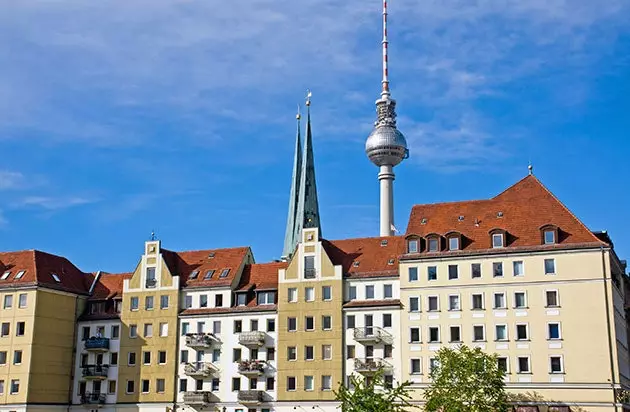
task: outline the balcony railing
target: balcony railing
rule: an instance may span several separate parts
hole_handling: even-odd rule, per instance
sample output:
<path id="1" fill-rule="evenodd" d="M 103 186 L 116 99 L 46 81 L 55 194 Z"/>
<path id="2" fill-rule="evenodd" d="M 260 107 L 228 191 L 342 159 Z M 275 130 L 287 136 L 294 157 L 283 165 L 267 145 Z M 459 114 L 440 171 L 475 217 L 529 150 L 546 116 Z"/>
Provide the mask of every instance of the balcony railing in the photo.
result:
<path id="1" fill-rule="evenodd" d="M 196 349 L 206 349 L 211 347 L 212 345 L 221 343 L 220 339 L 215 335 L 211 333 L 190 333 L 186 335 L 186 345 L 191 348 Z"/>
<path id="2" fill-rule="evenodd" d="M 100 352 L 104 352 L 109 350 L 109 345 L 110 343 L 109 338 L 97 337 L 91 337 L 84 341 L 84 346 L 86 351 Z"/>
<path id="3" fill-rule="evenodd" d="M 264 398 L 263 390 L 244 390 L 238 392 L 238 402 L 245 405 L 257 405 L 263 402 Z"/>
<path id="4" fill-rule="evenodd" d="M 201 405 L 218 402 L 219 400 L 217 396 L 211 392 L 203 391 L 199 391 L 197 392 L 185 392 L 183 398 L 185 404 L 194 405 Z"/>
<path id="5" fill-rule="evenodd" d="M 87 379 L 95 379 L 102 380 L 107 378 L 109 366 L 107 365 L 85 365 L 82 369 L 82 376 Z"/>
<path id="6" fill-rule="evenodd" d="M 238 370 L 242 375 L 249 376 L 259 376 L 264 374 L 267 363 L 261 360 L 241 360 L 238 365 Z"/>
<path id="7" fill-rule="evenodd" d="M 366 327 L 358 328 L 354 328 L 354 340 L 360 343 L 366 343 L 375 344 L 383 342 L 387 343 L 391 342 L 392 338 L 391 334 L 379 327 L 371 326 Z"/>
<path id="8" fill-rule="evenodd" d="M 316 278 L 316 269 L 314 268 L 305 268 L 304 271 L 304 278 L 307 279 L 312 279 Z"/>
<path id="9" fill-rule="evenodd" d="M 185 364 L 184 370 L 185 374 L 192 377 L 207 377 L 212 375 L 218 371 L 218 367 L 212 363 L 202 362 L 196 362 L 192 363 Z"/>
<path id="10" fill-rule="evenodd" d="M 372 375 L 380 369 L 387 370 L 392 370 L 392 365 L 385 361 L 381 359 L 374 358 L 360 359 L 355 359 L 354 368 L 355 372 L 365 375 Z"/>
<path id="11" fill-rule="evenodd" d="M 146 279 L 146 288 L 155 288 L 157 285 L 157 280 L 155 279 Z"/>
<path id="12" fill-rule="evenodd" d="M 253 331 L 251 332 L 244 332 L 239 334 L 239 343 L 244 346 L 251 347 L 260 347 L 264 346 L 266 335 L 266 333 L 261 331 Z"/>
<path id="13" fill-rule="evenodd" d="M 81 404 L 104 404 L 106 399 L 106 395 L 101 393 L 84 393 L 86 394 L 81 394 L 80 398 Z"/>

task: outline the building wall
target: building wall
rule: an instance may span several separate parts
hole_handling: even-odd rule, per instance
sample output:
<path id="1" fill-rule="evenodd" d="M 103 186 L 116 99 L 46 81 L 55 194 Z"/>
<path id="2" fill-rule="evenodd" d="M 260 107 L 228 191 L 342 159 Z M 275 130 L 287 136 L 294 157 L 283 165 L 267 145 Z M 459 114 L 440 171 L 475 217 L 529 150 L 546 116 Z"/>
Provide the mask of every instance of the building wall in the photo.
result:
<path id="1" fill-rule="evenodd" d="M 278 400 L 282 402 L 311 401 L 330 401 L 335 398 L 332 390 L 322 390 L 322 376 L 331 376 L 332 389 L 343 379 L 343 349 L 344 345 L 342 315 L 343 294 L 342 271 L 340 266 L 334 266 L 318 239 L 317 229 L 304 229 L 303 238 L 287 269 L 280 271 L 278 298 Z M 304 256 L 315 256 L 316 279 L 305 279 L 304 274 Z M 332 360 L 322 360 L 322 345 L 332 345 Z M 329 301 L 322 301 L 322 286 L 331 286 L 333 298 Z M 322 316 L 332 316 L 332 330 L 322 330 Z M 305 291 L 306 287 L 313 287 L 315 292 L 314 302 L 305 302 Z M 305 331 L 305 319 L 308 315 L 314 317 L 314 331 Z M 306 345 L 314 347 L 314 361 L 305 360 L 305 349 Z M 313 391 L 304 390 L 305 376 L 313 376 Z M 288 318 L 297 318 L 297 331 L 288 332 Z M 288 288 L 297 288 L 297 302 L 289 302 Z M 289 361 L 287 357 L 289 347 L 295 346 L 297 351 L 297 359 Z M 289 390 L 287 386 L 289 377 L 296 377 L 296 390 Z"/>
<path id="2" fill-rule="evenodd" d="M 173 403 L 175 394 L 175 382 L 177 366 L 177 318 L 179 303 L 179 277 L 171 274 L 160 253 L 159 241 L 151 241 L 145 243 L 145 253 L 131 279 L 125 280 L 123 288 L 123 302 L 121 314 L 121 331 L 117 399 L 118 403 Z M 146 285 L 146 276 L 148 268 L 155 268 L 157 284 L 153 288 Z M 168 308 L 160 308 L 161 296 L 168 296 Z M 136 359 L 135 367 L 128 364 L 129 353 L 135 353 Z M 153 297 L 153 309 L 146 309 L 146 297 Z M 167 324 L 167 336 L 160 336 L 160 324 Z M 149 380 L 149 391 L 143 394 L 142 385 L 143 380 Z M 145 336 L 145 325 L 152 325 L 152 337 Z M 127 381 L 134 381 L 134 390 L 131 394 L 127 390 Z M 164 391 L 157 392 L 158 380 L 164 380 Z M 159 363 L 159 352 L 166 352 L 166 362 Z M 144 352 L 150 352 L 150 364 L 144 364 Z M 132 298 L 138 298 L 138 309 L 131 309 Z M 130 337 L 130 331 L 135 324 L 137 328 L 137 337 Z"/>

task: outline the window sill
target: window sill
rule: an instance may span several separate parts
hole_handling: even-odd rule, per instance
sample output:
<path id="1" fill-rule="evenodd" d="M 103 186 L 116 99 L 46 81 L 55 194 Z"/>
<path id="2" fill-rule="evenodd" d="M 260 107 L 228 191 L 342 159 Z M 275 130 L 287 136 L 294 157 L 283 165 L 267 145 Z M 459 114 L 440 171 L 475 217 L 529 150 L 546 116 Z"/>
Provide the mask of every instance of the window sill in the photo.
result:
<path id="1" fill-rule="evenodd" d="M 516 339 L 516 342 L 529 342 L 532 340 L 528 339 Z"/>
<path id="2" fill-rule="evenodd" d="M 559 305 L 548 305 L 546 306 L 545 307 L 545 308 L 554 309 L 561 308 L 561 306 Z"/>
<path id="3" fill-rule="evenodd" d="M 487 343 L 487 340 L 483 339 L 484 340 L 474 340 L 471 342 L 476 343 Z"/>
<path id="4" fill-rule="evenodd" d="M 512 308 L 516 310 L 518 309 L 521 310 L 525 309 L 529 309 L 529 307 L 528 306 L 518 307 L 517 308 L 516 306 Z"/>

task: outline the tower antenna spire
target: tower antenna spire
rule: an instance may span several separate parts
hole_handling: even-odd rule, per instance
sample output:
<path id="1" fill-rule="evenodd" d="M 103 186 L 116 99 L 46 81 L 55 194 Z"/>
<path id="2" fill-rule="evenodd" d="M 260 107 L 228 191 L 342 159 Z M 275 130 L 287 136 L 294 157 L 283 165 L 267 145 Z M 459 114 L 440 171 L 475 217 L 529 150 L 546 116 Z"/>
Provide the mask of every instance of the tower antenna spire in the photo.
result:
<path id="1" fill-rule="evenodd" d="M 390 94 L 389 84 L 388 67 L 388 47 L 387 24 L 388 11 L 387 10 L 387 0 L 383 0 L 383 9 L 382 13 L 383 25 L 382 53 L 383 54 L 382 69 L 382 90 L 381 95 L 383 99 L 389 98 Z"/>

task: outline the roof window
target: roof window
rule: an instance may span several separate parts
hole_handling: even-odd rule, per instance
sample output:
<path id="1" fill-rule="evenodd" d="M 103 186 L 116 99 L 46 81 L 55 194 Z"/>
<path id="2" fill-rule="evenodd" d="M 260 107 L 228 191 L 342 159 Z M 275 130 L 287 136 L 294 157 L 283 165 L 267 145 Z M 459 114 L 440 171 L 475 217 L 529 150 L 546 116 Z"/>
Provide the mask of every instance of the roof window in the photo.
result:
<path id="1" fill-rule="evenodd" d="M 9 277 L 11 272 L 9 271 L 5 271 L 7 272 L 4 272 L 2 276 L 1 275 L 0 280 L 5 280 Z"/>
<path id="2" fill-rule="evenodd" d="M 195 270 L 190 273 L 189 279 L 196 279 L 198 277 L 199 273 L 199 271 Z"/>
<path id="3" fill-rule="evenodd" d="M 388 241 L 387 239 L 383 239 L 382 241 L 381 239 L 381 246 L 386 246 L 388 245 Z"/>
<path id="4" fill-rule="evenodd" d="M 427 223 L 427 218 L 422 218 L 421 220 L 421 224 L 423 225 Z"/>
<path id="5" fill-rule="evenodd" d="M 25 272 L 26 271 L 23 270 L 19 271 L 16 275 L 14 279 L 21 279 L 25 273 Z"/>
<path id="6" fill-rule="evenodd" d="M 215 252 L 210 252 L 208 256 L 209 259 L 211 259 L 215 257 Z"/>
<path id="7" fill-rule="evenodd" d="M 359 261 L 354 261 L 353 263 L 353 267 L 359 267 Z"/>
<path id="8" fill-rule="evenodd" d="M 462 215 L 458 216 L 458 221 L 464 221 L 464 217 L 465 216 Z"/>
<path id="9" fill-rule="evenodd" d="M 223 269 L 223 270 L 220 275 L 220 278 L 224 278 L 227 277 L 230 271 L 229 267 L 228 269 Z"/>
<path id="10" fill-rule="evenodd" d="M 388 260 L 388 265 L 394 265 L 395 261 L 396 260 L 392 258 Z"/>
<path id="11" fill-rule="evenodd" d="M 61 281 L 59 277 L 56 273 L 51 273 L 52 278 L 56 281 L 54 282 L 60 283 Z"/>
<path id="12" fill-rule="evenodd" d="M 215 272 L 215 270 L 208 270 L 205 274 L 204 276 L 204 280 L 208 280 L 212 278 L 212 277 Z"/>
<path id="13" fill-rule="evenodd" d="M 503 213 L 502 211 L 498 211 L 497 214 L 497 218 L 502 218 L 504 214 Z"/>

